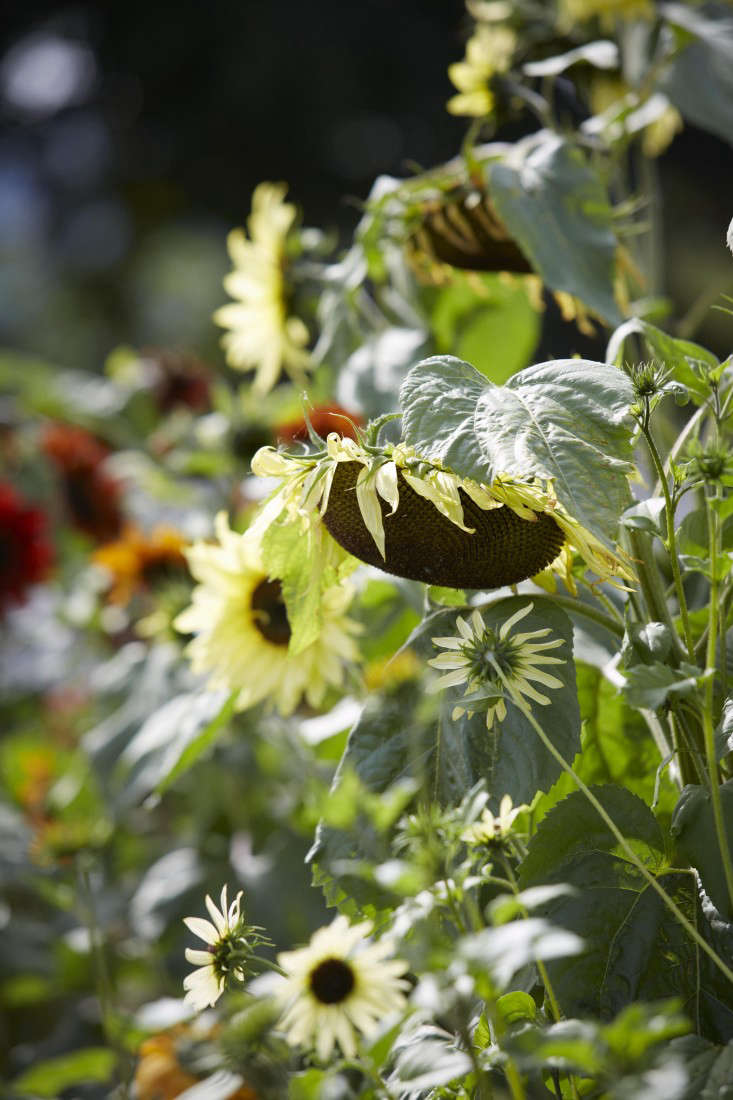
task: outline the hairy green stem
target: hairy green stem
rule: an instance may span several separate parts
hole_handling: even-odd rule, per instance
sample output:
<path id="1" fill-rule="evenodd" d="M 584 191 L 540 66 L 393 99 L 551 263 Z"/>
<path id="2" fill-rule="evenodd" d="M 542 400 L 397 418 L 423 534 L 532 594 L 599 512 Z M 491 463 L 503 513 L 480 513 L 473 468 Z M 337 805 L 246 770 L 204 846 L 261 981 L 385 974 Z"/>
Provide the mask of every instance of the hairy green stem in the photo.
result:
<path id="1" fill-rule="evenodd" d="M 507 693 L 513 702 L 526 718 L 547 750 L 585 796 L 604 822 L 630 861 L 659 896 L 664 904 L 700 949 L 704 951 L 729 982 L 733 983 L 733 972 L 706 941 L 692 924 L 634 851 L 618 827 L 597 798 L 562 755 L 537 721 L 523 698 L 515 689 L 511 681 L 494 660 L 493 666 Z"/>
<path id="2" fill-rule="evenodd" d="M 731 909 L 733 913 L 733 864 L 723 815 L 719 784 L 719 775 L 715 745 L 713 719 L 714 693 L 714 675 L 710 675 L 705 684 L 705 694 L 703 716 L 703 731 L 707 764 L 710 783 L 713 814 L 717 839 L 723 866 Z M 707 671 L 716 667 L 716 646 L 718 634 L 718 580 L 717 575 L 720 540 L 718 516 L 712 502 L 711 492 L 706 492 L 706 508 L 708 524 L 711 578 L 710 583 L 708 635 L 706 661 Z"/>
<path id="3" fill-rule="evenodd" d="M 695 652 L 689 618 L 687 604 L 683 586 L 677 551 L 674 524 L 674 510 L 668 482 L 661 459 L 648 424 L 644 423 L 642 428 L 659 480 L 665 500 L 665 510 L 667 530 L 667 548 L 672 569 L 675 587 L 680 610 L 684 640 L 690 662 L 694 664 Z"/>

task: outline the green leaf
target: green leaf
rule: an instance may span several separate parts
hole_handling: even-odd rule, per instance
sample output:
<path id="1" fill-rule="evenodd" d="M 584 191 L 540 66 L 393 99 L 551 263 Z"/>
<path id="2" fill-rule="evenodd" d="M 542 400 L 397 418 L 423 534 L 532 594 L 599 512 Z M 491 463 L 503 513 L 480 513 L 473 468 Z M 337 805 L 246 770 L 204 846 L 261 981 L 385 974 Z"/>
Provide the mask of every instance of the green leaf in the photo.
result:
<path id="1" fill-rule="evenodd" d="M 474 280 L 480 279 L 480 286 L 457 277 L 436 293 L 431 312 L 431 322 L 435 338 L 436 350 L 441 353 L 451 353 L 474 364 L 480 372 L 499 385 L 529 362 L 539 339 L 540 319 L 521 284 L 508 284 L 495 275 L 474 275 Z"/>
<path id="2" fill-rule="evenodd" d="M 473 1066 L 468 1053 L 457 1048 L 454 1036 L 432 1025 L 424 1024 L 412 1029 L 406 1030 L 395 1046 L 396 1059 L 393 1072 L 388 1080 L 389 1085 L 400 1091 L 400 1096 L 411 1097 L 425 1090 L 448 1084 L 468 1073 Z"/>
<path id="3" fill-rule="evenodd" d="M 53 1098 L 72 1086 L 84 1083 L 103 1083 L 109 1080 L 114 1070 L 116 1059 L 115 1052 L 107 1048 L 89 1047 L 40 1062 L 23 1073 L 12 1082 L 13 1092 L 41 1097 Z"/>
<path id="4" fill-rule="evenodd" d="M 733 908 L 729 898 L 713 814 L 712 798 L 708 789 L 695 785 L 689 785 L 684 788 L 674 813 L 671 825 L 671 832 L 676 841 L 677 851 L 699 872 L 703 887 L 720 914 L 729 922 L 733 917 Z M 719 786 L 724 826 L 730 848 L 733 848 L 733 779 Z"/>
<path id="5" fill-rule="evenodd" d="M 510 1025 L 526 1021 L 534 1021 L 537 1014 L 537 1006 L 533 998 L 527 993 L 520 991 L 515 991 L 503 995 L 496 1001 L 496 1008 L 500 1017 L 506 1025 Z"/>
<path id="6" fill-rule="evenodd" d="M 563 881 L 557 874 L 558 870 L 584 853 L 617 853 L 617 841 L 596 810 L 581 791 L 575 791 L 552 809 L 540 823 L 530 843 L 527 855 L 522 864 L 520 878 L 522 888 L 547 881 L 546 874 L 552 872 L 552 881 Z M 663 840 L 660 828 L 649 807 L 639 798 L 623 788 L 614 786 L 596 786 L 591 789 L 608 814 L 622 830 L 625 837 L 646 862 L 657 863 L 663 851 Z"/>
<path id="7" fill-rule="evenodd" d="M 486 928 L 474 934 L 463 936 L 457 945 L 457 954 L 473 972 L 480 976 L 488 973 L 493 981 L 496 989 L 505 988 L 517 972 L 533 963 L 577 956 L 584 952 L 585 945 L 579 936 L 540 917 L 530 917 L 524 920 L 515 921 L 497 928 Z"/>
<path id="8" fill-rule="evenodd" d="M 660 536 L 666 536 L 665 507 L 666 503 L 663 497 L 651 497 L 626 509 L 621 518 L 622 525 L 628 528 L 646 531 L 650 534 Z"/>
<path id="9" fill-rule="evenodd" d="M 139 802 L 154 790 L 164 791 L 208 750 L 223 731 L 233 714 L 238 693 L 200 691 L 181 693 L 152 712 L 128 743 L 121 755 L 120 762 L 125 773 L 125 786 L 120 796 L 126 806 Z"/>
<path id="10" fill-rule="evenodd" d="M 606 361 L 620 366 L 623 361 L 624 346 L 627 338 L 634 334 L 642 335 L 650 351 L 663 362 L 666 367 L 671 369 L 674 379 L 686 386 L 696 404 L 702 404 L 709 397 L 709 389 L 693 369 L 694 363 L 714 368 L 719 365 L 717 358 L 704 347 L 687 340 L 676 338 L 649 323 L 638 318 L 632 318 L 617 328 L 609 341 L 606 356 Z"/>
<path id="11" fill-rule="evenodd" d="M 311 528 L 305 533 L 284 514 L 267 527 L 262 542 L 262 555 L 267 564 L 269 577 L 280 579 L 291 634 L 288 651 L 294 655 L 299 654 L 318 638 L 322 621 L 322 595 L 325 588 L 335 583 L 353 569 L 357 563 L 355 559 L 347 557 L 337 569 L 335 560 L 330 563 L 321 543 L 323 532 Z"/>
<path id="12" fill-rule="evenodd" d="M 716 756 L 718 760 L 722 759 L 724 756 L 733 751 L 733 697 L 728 696 L 724 703 L 721 719 L 715 731 Z"/>
<path id="13" fill-rule="evenodd" d="M 629 506 L 630 498 L 626 475 L 631 469 L 629 408 L 634 394 L 627 377 L 616 368 L 584 360 L 558 360 L 526 368 L 500 387 L 492 385 L 468 364 L 452 357 L 434 357 L 417 364 L 407 376 L 400 392 L 404 439 L 421 454 L 468 478 L 490 484 L 499 474 L 554 479 L 556 494 L 569 513 L 600 538 L 613 542 L 620 514 Z"/>
<path id="14" fill-rule="evenodd" d="M 581 151 L 556 134 L 543 131 L 514 145 L 503 159 L 489 162 L 487 169 L 489 190 L 500 216 L 536 271 L 550 288 L 575 295 L 607 321 L 618 324 L 620 314 L 613 288 L 614 265 L 617 242 L 612 226 L 612 211 L 602 182 Z"/>
<path id="15" fill-rule="evenodd" d="M 687 43 L 662 73 L 661 87 L 687 120 L 733 144 L 733 19 L 726 18 L 720 7 L 709 13 L 691 10 L 689 6 L 678 3 L 667 3 L 661 6 L 668 23 L 679 29 L 677 36 L 680 41 Z M 666 34 L 671 37 L 671 29 Z M 696 36 L 690 41 L 690 35 Z"/>
<path id="16" fill-rule="evenodd" d="M 697 959 L 694 945 L 617 843 L 616 839 L 581 792 L 575 792 L 551 810 L 539 826 L 520 869 L 521 887 L 545 883 L 568 883 L 576 888 L 576 894 L 559 894 L 537 910 L 558 926 L 571 930 L 583 938 L 587 949 L 583 957 L 553 962 L 547 965 L 555 992 L 565 1013 L 609 1018 L 634 1000 L 678 996 L 692 1006 L 697 994 Z M 592 790 L 636 852 L 653 873 L 663 860 L 663 839 L 658 825 L 647 805 L 623 788 L 597 787 Z M 695 913 L 695 890 L 693 876 L 685 872 L 668 872 L 660 881 L 685 913 Z"/>
<path id="17" fill-rule="evenodd" d="M 681 661 L 679 668 L 675 669 L 666 664 L 655 662 L 647 665 L 637 665 L 627 671 L 627 680 L 623 690 L 626 699 L 630 706 L 657 711 L 672 699 L 690 696 L 697 691 L 704 674 L 702 669 Z"/>
<path id="18" fill-rule="evenodd" d="M 644 624 L 628 621 L 621 652 L 622 663 L 624 667 L 628 669 L 640 664 L 649 666 L 666 660 L 672 650 L 672 633 L 665 623 L 657 622 L 649 622 Z"/>

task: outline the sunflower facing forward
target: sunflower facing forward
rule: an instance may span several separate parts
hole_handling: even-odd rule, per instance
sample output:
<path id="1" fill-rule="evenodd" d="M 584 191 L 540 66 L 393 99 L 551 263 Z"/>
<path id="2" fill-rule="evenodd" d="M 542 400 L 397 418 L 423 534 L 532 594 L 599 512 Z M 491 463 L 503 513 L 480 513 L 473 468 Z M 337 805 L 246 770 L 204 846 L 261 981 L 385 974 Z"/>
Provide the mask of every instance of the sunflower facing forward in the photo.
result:
<path id="1" fill-rule="evenodd" d="M 239 692 L 237 704 L 241 710 L 267 699 L 282 715 L 291 714 L 303 696 L 311 706 L 319 706 L 329 686 L 340 687 L 343 681 L 346 662 L 356 661 L 359 653 L 352 637 L 358 626 L 344 615 L 353 596 L 350 585 L 338 584 L 325 588 L 321 604 L 322 624 L 317 638 L 296 655 L 289 651 L 291 630 L 280 581 L 269 577 L 262 560 L 258 539 L 231 531 L 224 512 L 216 517 L 217 543 L 197 542 L 186 553 L 192 575 L 200 582 L 193 591 L 191 605 L 177 616 L 174 625 L 179 631 L 196 635 L 187 648 L 194 672 L 211 673 L 211 687 Z"/>
<path id="2" fill-rule="evenodd" d="M 224 279 L 225 290 L 237 301 L 223 306 L 214 313 L 214 322 L 229 330 L 222 339 L 229 365 L 240 370 L 255 370 L 254 391 L 263 395 L 273 388 L 283 370 L 301 385 L 312 362 L 306 350 L 309 339 L 308 329 L 300 318 L 288 315 L 288 238 L 296 219 L 296 207 L 283 201 L 287 189 L 284 184 L 261 183 L 253 193 L 251 214 L 248 220 L 249 239 L 241 228 L 233 230 L 228 236 L 228 249 L 235 268 Z"/>

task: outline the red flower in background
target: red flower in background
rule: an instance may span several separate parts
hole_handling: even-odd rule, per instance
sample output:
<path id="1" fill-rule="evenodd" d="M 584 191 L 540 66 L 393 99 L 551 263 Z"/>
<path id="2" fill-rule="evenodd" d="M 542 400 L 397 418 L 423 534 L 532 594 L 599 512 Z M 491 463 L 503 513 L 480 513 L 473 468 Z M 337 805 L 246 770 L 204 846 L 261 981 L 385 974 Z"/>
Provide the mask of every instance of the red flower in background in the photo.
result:
<path id="1" fill-rule="evenodd" d="M 62 424 L 51 424 L 46 427 L 42 439 L 42 450 L 57 468 L 61 476 L 65 502 L 71 523 L 77 528 L 99 541 L 105 541 L 116 537 L 122 529 L 123 519 L 120 503 L 122 489 L 120 483 L 105 473 L 103 464 L 110 450 L 90 433 L 79 427 Z"/>
<path id="2" fill-rule="evenodd" d="M 46 536 L 46 515 L 40 510 L 29 506 L 8 483 L 0 483 L 0 614 L 4 613 L 10 603 L 24 603 L 27 588 L 42 580 L 47 575 L 53 559 L 53 550 Z"/>
<path id="3" fill-rule="evenodd" d="M 336 404 L 317 406 L 309 411 L 308 418 L 313 428 L 318 435 L 325 439 L 330 432 L 337 432 L 340 436 L 356 439 L 355 427 L 363 427 L 363 421 L 360 416 Z M 274 426 L 274 434 L 279 443 L 307 442 L 309 438 L 306 420 L 304 416 Z"/>
<path id="4" fill-rule="evenodd" d="M 144 349 L 140 356 L 150 369 L 153 397 L 160 411 L 164 413 L 182 405 L 196 412 L 203 412 L 211 407 L 211 372 L 207 364 L 193 355 L 168 349 Z"/>

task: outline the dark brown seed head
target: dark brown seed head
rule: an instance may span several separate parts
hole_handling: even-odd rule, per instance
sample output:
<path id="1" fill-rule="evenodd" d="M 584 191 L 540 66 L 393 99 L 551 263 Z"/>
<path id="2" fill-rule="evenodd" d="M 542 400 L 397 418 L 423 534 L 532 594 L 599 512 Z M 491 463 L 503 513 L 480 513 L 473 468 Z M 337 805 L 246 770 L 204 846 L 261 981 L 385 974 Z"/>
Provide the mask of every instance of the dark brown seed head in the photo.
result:
<path id="1" fill-rule="evenodd" d="M 517 583 L 538 573 L 556 558 L 564 542 L 564 535 L 551 516 L 539 512 L 535 521 L 522 519 L 506 505 L 484 512 L 460 489 L 465 525 L 474 529 L 473 534 L 463 531 L 412 489 L 398 470 L 399 507 L 391 516 L 389 506 L 380 499 L 385 533 L 386 561 L 381 555 L 361 516 L 355 492 L 356 480 L 363 467 L 359 462 L 338 463 L 323 520 L 331 535 L 345 549 L 359 559 L 395 575 L 439 586 L 459 588 L 493 588 Z"/>
<path id="2" fill-rule="evenodd" d="M 272 644 L 286 647 L 289 643 L 291 635 L 291 630 L 279 580 L 264 579 L 257 585 L 252 593 L 250 603 L 253 615 L 254 624 L 263 637 Z"/>
<path id="3" fill-rule="evenodd" d="M 431 258 L 461 269 L 485 272 L 508 272 L 521 274 L 533 272 L 533 268 L 498 216 L 488 196 L 475 192 L 467 193 L 460 191 L 449 199 L 427 206 L 420 226 L 408 243 L 408 253 L 415 254 L 415 260 L 421 251 Z"/>

